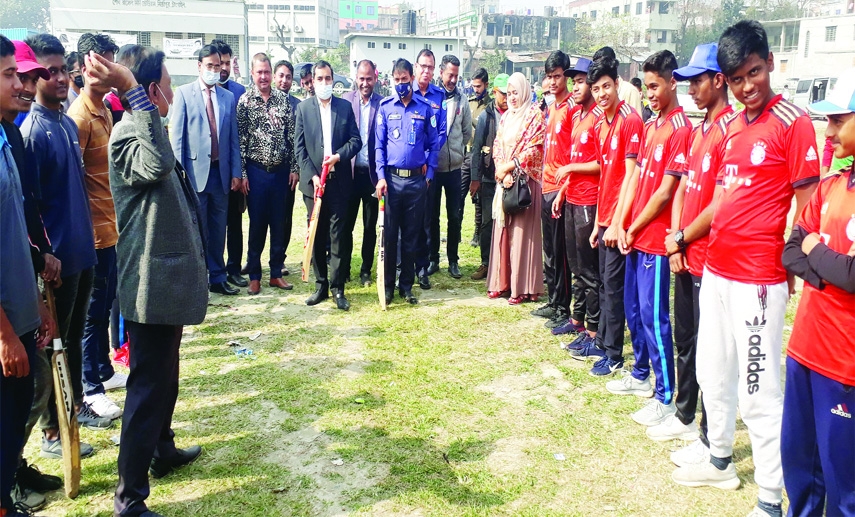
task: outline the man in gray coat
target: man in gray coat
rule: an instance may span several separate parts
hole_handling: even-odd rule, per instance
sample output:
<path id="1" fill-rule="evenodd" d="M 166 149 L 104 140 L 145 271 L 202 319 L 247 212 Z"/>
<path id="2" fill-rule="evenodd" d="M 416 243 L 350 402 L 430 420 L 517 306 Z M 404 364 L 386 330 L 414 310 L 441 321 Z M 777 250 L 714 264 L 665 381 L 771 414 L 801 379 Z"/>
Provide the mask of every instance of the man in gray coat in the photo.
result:
<path id="1" fill-rule="evenodd" d="M 119 302 L 129 337 L 131 361 L 118 461 L 119 482 L 114 499 L 114 515 L 156 517 L 146 508 L 145 500 L 149 494 L 148 472 L 156 479 L 193 460 L 202 452 L 199 446 L 176 449 L 171 421 L 178 393 L 179 347 L 184 325 L 202 323 L 207 307 L 207 278 L 201 214 L 193 180 L 176 160 L 161 119 L 169 110 L 172 98 L 171 79 L 164 64 L 165 54 L 152 48 L 135 45 L 123 47 L 116 64 L 93 54 L 85 58 L 91 79 L 118 89 L 127 112 L 114 128 L 109 143 L 111 189 L 115 204 L 119 234 L 117 249 Z"/>
<path id="2" fill-rule="evenodd" d="M 470 141 L 472 134 L 471 112 L 468 101 L 457 87 L 460 65 L 459 59 L 452 55 L 445 55 L 440 66 L 442 86 L 446 95 L 443 104 L 444 113 L 447 118 L 446 123 L 447 138 L 439 153 L 439 163 L 435 177 L 429 188 L 428 213 L 430 229 L 429 240 L 430 264 L 438 264 L 440 243 L 440 214 L 442 193 L 445 189 L 447 220 L 448 218 L 447 243 L 448 272 L 451 277 L 458 279 L 462 277 L 458 264 L 458 249 L 461 237 L 461 220 L 460 205 L 461 171 L 464 161 L 466 144 Z"/>

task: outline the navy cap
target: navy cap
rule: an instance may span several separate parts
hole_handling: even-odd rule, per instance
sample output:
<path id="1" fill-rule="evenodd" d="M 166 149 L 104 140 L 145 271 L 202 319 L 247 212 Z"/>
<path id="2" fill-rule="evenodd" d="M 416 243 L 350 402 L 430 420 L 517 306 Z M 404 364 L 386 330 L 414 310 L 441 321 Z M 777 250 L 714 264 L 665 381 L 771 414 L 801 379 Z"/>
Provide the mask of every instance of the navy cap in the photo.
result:
<path id="1" fill-rule="evenodd" d="M 679 81 L 684 81 L 706 72 L 721 72 L 717 59 L 718 43 L 701 44 L 696 47 L 690 60 L 687 66 L 677 69 L 673 72 L 673 76 Z"/>
<path id="2" fill-rule="evenodd" d="M 572 77 L 579 73 L 587 73 L 592 63 L 591 59 L 583 58 L 578 58 L 574 66 L 564 71 L 565 77 Z"/>

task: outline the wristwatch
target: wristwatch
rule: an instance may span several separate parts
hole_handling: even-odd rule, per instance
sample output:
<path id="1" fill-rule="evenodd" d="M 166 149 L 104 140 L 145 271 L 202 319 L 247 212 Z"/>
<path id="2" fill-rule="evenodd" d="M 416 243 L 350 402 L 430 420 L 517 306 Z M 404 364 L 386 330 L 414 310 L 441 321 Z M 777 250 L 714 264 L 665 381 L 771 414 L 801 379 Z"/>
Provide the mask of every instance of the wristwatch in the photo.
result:
<path id="1" fill-rule="evenodd" d="M 683 229 L 681 229 L 676 232 L 674 236 L 675 242 L 681 250 L 685 250 L 687 244 L 684 240 L 684 234 Z"/>

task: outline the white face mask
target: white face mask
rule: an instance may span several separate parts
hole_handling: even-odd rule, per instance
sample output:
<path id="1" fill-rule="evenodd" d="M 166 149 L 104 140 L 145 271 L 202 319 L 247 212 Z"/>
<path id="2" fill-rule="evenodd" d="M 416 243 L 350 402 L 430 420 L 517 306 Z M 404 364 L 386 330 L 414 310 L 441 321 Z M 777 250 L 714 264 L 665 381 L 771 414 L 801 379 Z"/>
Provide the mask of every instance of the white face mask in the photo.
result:
<path id="1" fill-rule="evenodd" d="M 333 84 L 324 84 L 315 88 L 316 94 L 321 100 L 327 100 L 331 98 L 333 94 Z"/>
<path id="2" fill-rule="evenodd" d="M 215 71 L 204 69 L 203 68 L 201 76 L 202 80 L 206 85 L 211 86 L 215 84 L 219 81 L 220 75 L 219 71 Z"/>
<path id="3" fill-rule="evenodd" d="M 173 105 L 171 104 L 173 103 L 168 103 L 168 109 L 167 113 L 165 117 L 161 117 L 163 122 L 164 126 L 168 124 L 171 114 Z M 164 99 L 165 100 L 166 98 L 162 90 L 159 85 L 156 85 L 161 95 Z"/>

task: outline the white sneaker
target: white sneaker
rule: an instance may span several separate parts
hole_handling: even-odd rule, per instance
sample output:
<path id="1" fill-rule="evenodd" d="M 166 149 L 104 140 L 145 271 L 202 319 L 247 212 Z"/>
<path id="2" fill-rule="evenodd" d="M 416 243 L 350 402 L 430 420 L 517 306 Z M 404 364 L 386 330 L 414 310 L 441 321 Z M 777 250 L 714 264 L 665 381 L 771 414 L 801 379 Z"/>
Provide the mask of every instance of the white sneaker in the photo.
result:
<path id="1" fill-rule="evenodd" d="M 697 439 L 698 435 L 697 425 L 694 421 L 687 425 L 683 424 L 676 416 L 676 414 L 672 414 L 665 419 L 662 423 L 648 428 L 646 431 L 647 436 L 654 441 L 667 441 L 675 439 L 690 441 Z"/>
<path id="2" fill-rule="evenodd" d="M 675 470 L 672 474 L 672 480 L 677 484 L 690 487 L 710 486 L 724 490 L 735 490 L 739 488 L 741 483 L 738 477 L 733 462 L 729 463 L 725 470 L 720 470 L 708 461 L 697 465 L 682 467 Z"/>
<path id="3" fill-rule="evenodd" d="M 108 391 L 119 389 L 125 389 L 128 377 L 127 375 L 119 372 L 115 372 L 112 377 L 102 382 L 102 384 L 105 390 Z"/>
<path id="4" fill-rule="evenodd" d="M 98 416 L 112 420 L 116 419 L 122 415 L 122 409 L 112 401 L 104 394 L 100 393 L 95 395 L 88 396 L 84 396 L 84 400 Z"/>
<path id="5" fill-rule="evenodd" d="M 679 467 L 686 467 L 700 464 L 705 462 L 709 462 L 710 458 L 710 449 L 698 438 L 689 445 L 671 453 L 670 458 L 673 463 Z"/>
<path id="6" fill-rule="evenodd" d="M 643 381 L 636 380 L 631 374 L 627 373 L 619 380 L 614 380 L 606 383 L 606 389 L 611 393 L 621 395 L 635 395 L 641 397 L 650 398 L 653 394 L 653 390 L 649 378 Z"/>
<path id="7" fill-rule="evenodd" d="M 649 427 L 658 425 L 665 421 L 665 419 L 674 414 L 676 410 L 674 403 L 666 405 L 655 399 L 653 399 L 640 409 L 631 415 L 633 420 L 638 423 Z"/>

